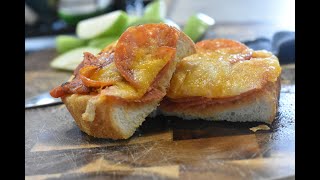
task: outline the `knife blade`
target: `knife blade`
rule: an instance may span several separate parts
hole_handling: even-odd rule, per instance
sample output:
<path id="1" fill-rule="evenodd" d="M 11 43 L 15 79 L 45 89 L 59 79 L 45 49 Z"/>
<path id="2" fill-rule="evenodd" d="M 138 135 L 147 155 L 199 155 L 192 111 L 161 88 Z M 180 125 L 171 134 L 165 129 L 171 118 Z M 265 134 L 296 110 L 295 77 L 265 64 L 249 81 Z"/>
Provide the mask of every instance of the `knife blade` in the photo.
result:
<path id="1" fill-rule="evenodd" d="M 35 96 L 25 99 L 25 109 L 37 107 L 46 106 L 50 105 L 59 104 L 63 103 L 60 98 L 54 98 L 48 93 L 50 92 L 46 92 Z"/>

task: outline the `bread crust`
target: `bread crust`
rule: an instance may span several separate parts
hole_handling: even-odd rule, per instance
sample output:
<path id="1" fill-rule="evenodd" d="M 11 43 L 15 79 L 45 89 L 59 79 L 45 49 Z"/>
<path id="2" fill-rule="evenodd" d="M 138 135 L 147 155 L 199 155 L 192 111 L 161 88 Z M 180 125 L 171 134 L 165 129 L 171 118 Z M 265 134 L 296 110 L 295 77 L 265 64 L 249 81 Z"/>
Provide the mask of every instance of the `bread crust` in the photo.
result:
<path id="1" fill-rule="evenodd" d="M 125 139 L 129 138 L 132 134 L 125 133 L 118 125 L 113 115 L 115 113 L 115 108 L 121 107 L 127 110 L 138 110 L 146 106 L 151 106 L 158 103 L 153 102 L 141 103 L 132 102 L 128 103 L 123 101 L 111 99 L 103 96 L 91 95 L 85 95 L 73 94 L 63 97 L 62 99 L 70 113 L 74 119 L 76 123 L 81 130 L 89 135 L 100 138 Z M 96 98 L 97 98 L 95 102 L 94 119 L 91 121 L 83 116 L 86 111 L 88 103 Z M 89 113 L 94 113 L 92 112 L 86 112 Z"/>

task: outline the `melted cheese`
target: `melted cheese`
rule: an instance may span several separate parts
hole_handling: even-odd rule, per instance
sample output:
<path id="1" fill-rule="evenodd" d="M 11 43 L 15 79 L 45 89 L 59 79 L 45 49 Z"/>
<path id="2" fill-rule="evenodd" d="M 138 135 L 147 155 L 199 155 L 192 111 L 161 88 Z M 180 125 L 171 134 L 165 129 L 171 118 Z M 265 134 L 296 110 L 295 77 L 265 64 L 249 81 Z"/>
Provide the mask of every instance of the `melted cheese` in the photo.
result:
<path id="1" fill-rule="evenodd" d="M 144 55 L 146 53 L 138 53 L 143 55 L 136 57 L 138 58 L 132 62 L 132 72 L 134 80 L 139 86 L 139 88 L 143 89 L 148 88 L 161 70 L 171 59 L 173 54 L 162 54 L 162 58 L 156 57 L 153 53 L 152 55 L 150 54 Z"/>
<path id="2" fill-rule="evenodd" d="M 111 63 L 107 65 L 95 72 L 90 76 L 90 79 L 97 81 L 122 81 L 123 79 L 121 75 L 117 69 L 113 61 L 112 63 Z"/>
<path id="3" fill-rule="evenodd" d="M 114 96 L 129 100 L 139 99 L 148 91 L 151 85 L 159 73 L 162 69 L 170 60 L 171 56 L 166 56 L 165 58 L 161 59 L 156 58 L 150 55 L 145 55 L 143 59 L 138 59 L 133 63 L 132 68 L 134 72 L 134 77 L 137 82 L 139 82 L 139 87 L 134 86 L 124 79 L 116 68 L 113 62 L 112 64 L 113 69 L 107 68 L 101 69 L 101 72 L 96 76 L 101 79 L 106 78 L 119 78 L 117 82 L 112 86 L 108 87 L 101 92 L 102 94 L 110 96 Z"/>
<path id="4" fill-rule="evenodd" d="M 178 98 L 198 96 L 210 98 L 222 98 L 236 96 L 254 89 L 262 88 L 265 83 L 270 82 L 275 82 L 280 74 L 281 70 L 278 60 L 275 56 L 268 52 L 264 51 L 257 51 L 252 53 L 252 58 L 249 60 L 240 61 L 233 63 L 229 60 L 235 55 L 229 55 L 224 53 L 214 52 L 198 53 L 187 57 L 180 61 L 177 67 L 177 69 L 171 81 L 170 88 L 167 96 L 173 99 Z"/>

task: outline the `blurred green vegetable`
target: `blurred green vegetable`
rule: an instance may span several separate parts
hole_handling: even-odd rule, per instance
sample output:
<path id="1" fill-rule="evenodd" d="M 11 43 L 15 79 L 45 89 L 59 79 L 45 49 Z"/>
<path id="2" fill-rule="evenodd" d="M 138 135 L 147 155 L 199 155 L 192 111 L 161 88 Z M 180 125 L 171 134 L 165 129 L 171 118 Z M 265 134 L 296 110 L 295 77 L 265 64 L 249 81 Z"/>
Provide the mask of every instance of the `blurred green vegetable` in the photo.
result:
<path id="1" fill-rule="evenodd" d="M 114 11 L 110 13 L 91 18 L 84 20 L 81 21 L 77 24 L 76 31 L 77 36 L 82 39 L 90 39 L 100 37 L 113 36 L 117 35 L 121 35 L 127 27 L 128 19 L 128 15 L 124 11 L 118 10 L 119 11 Z"/>
<path id="2" fill-rule="evenodd" d="M 144 16 L 142 16 L 146 19 L 163 20 L 165 19 L 166 13 L 166 6 L 164 1 L 162 0 L 156 0 L 146 5 L 144 12 Z"/>
<path id="3" fill-rule="evenodd" d="M 204 14 L 200 13 L 193 15 L 188 19 L 188 20 L 183 29 L 183 33 L 184 31 L 193 41 L 197 41 L 207 30 L 207 29 L 215 23 L 214 19 Z"/>
<path id="4" fill-rule="evenodd" d="M 88 45 L 92 47 L 96 47 L 97 48 L 102 49 L 108 45 L 115 41 L 120 37 L 118 36 L 109 36 L 111 37 L 106 37 L 93 39 L 89 41 Z"/>
<path id="5" fill-rule="evenodd" d="M 100 12 L 94 12 L 86 14 L 78 14 L 70 12 L 58 11 L 58 14 L 59 18 L 63 19 L 66 23 L 73 26 L 77 24 L 80 21 L 84 19 L 85 19 L 96 16 L 102 13 Z M 72 9 L 71 7 L 70 9 Z"/>
<path id="6" fill-rule="evenodd" d="M 128 27 L 133 26 L 135 26 L 143 24 L 158 23 L 165 22 L 166 9 L 165 4 L 162 0 L 157 0 L 150 3 L 145 7 L 144 14 L 142 17 L 130 16 L 131 19 L 129 20 Z"/>
<path id="7" fill-rule="evenodd" d="M 53 68 L 72 71 L 82 62 L 83 58 L 83 53 L 85 52 L 89 52 L 93 54 L 96 54 L 100 52 L 101 50 L 101 49 L 93 47 L 81 47 L 74 49 L 60 55 L 53 59 L 53 60 L 50 64 L 51 67 Z"/>
<path id="8" fill-rule="evenodd" d="M 66 35 L 58 35 L 56 39 L 56 48 L 58 53 L 60 54 L 68 51 L 72 49 L 86 45 L 87 41 L 82 39 L 77 38 L 77 37 Z"/>
<path id="9" fill-rule="evenodd" d="M 141 17 L 133 15 L 129 16 L 128 17 L 128 24 L 127 22 L 128 26 L 129 26 L 134 23 L 134 22 L 139 20 Z"/>

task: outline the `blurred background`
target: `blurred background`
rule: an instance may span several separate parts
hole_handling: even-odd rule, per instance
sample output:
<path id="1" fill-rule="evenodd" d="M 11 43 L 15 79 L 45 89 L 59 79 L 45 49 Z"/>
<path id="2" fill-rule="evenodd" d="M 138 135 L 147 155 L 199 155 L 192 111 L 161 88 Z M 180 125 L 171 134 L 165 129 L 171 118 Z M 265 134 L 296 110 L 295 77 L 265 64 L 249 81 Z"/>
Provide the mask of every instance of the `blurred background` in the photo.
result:
<path id="1" fill-rule="evenodd" d="M 275 25 L 281 28 L 294 31 L 295 25 L 295 1 L 291 0 L 281 0 L 283 1 L 271 0 L 266 1 L 258 0 L 227 0 L 223 1 L 215 0 L 201 0 L 197 1 L 191 0 L 165 0 L 165 4 L 167 7 L 167 17 L 172 20 L 181 25 L 185 23 L 190 15 L 197 12 L 201 12 L 206 14 L 215 19 L 217 23 L 266 23 Z M 73 33 L 75 25 L 78 20 L 119 9 L 125 10 L 131 14 L 139 13 L 139 8 L 142 8 L 153 0 L 25 0 L 25 37 L 31 37 L 49 35 L 64 33 Z"/>
<path id="2" fill-rule="evenodd" d="M 278 53 L 281 45 L 286 41 L 291 40 L 288 46 L 290 46 L 290 52 L 294 52 L 294 43 L 295 21 L 295 0 L 281 0 L 283 1 L 271 0 L 266 1 L 258 0 L 226 0 L 222 1 L 216 0 L 162 0 L 165 11 L 164 14 L 165 19 L 176 24 L 183 29 L 186 24 L 192 15 L 199 13 L 207 15 L 203 18 L 210 17 L 208 24 L 200 38 L 196 38 L 193 40 L 198 41 L 202 39 L 222 37 L 223 38 L 230 38 L 241 41 L 254 48 L 263 48 Z M 146 6 L 154 1 L 152 0 L 25 0 L 25 53 L 56 47 L 56 39 L 57 35 L 76 35 L 76 27 L 78 22 L 82 20 L 111 12 L 117 10 L 124 10 L 129 16 L 138 17 L 142 17 Z M 290 61 L 294 60 L 293 54 L 285 56 L 290 56 Z M 193 26 L 191 26 L 188 31 L 194 31 Z"/>

